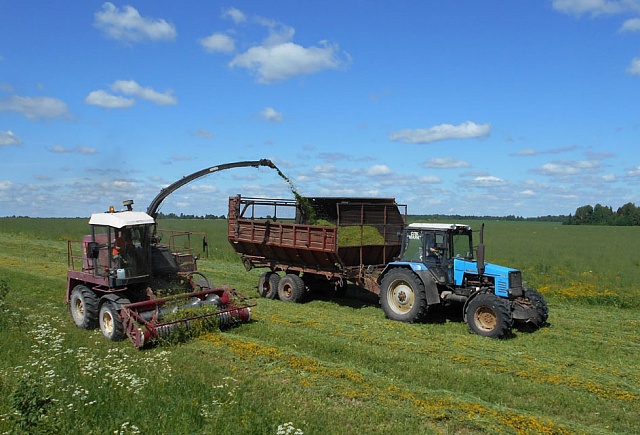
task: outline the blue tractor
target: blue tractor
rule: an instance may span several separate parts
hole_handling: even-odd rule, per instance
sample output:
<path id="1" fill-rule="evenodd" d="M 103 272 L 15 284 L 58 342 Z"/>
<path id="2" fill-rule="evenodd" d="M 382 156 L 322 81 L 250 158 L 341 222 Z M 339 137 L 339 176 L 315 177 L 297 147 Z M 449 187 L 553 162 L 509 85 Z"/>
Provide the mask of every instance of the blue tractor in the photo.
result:
<path id="1" fill-rule="evenodd" d="M 501 338 L 510 335 L 515 321 L 536 328 L 546 325 L 548 314 L 548 307 L 543 295 L 523 284 L 521 271 L 511 268 L 484 262 L 483 226 L 480 232 L 480 239 L 475 258 L 471 227 L 467 225 L 451 224 L 412 223 L 403 230 L 401 253 L 395 260 L 386 265 L 378 280 L 380 284 L 380 302 L 386 316 L 393 320 L 408 322 L 419 322 L 427 320 L 432 307 L 438 305 L 462 304 L 464 318 L 472 332 L 486 337 Z"/>

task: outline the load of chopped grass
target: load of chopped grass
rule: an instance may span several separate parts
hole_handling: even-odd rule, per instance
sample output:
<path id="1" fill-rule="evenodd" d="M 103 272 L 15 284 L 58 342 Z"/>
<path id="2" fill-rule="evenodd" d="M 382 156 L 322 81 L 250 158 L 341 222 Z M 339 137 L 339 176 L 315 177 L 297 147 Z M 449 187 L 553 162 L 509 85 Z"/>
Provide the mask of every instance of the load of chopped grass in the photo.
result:
<path id="1" fill-rule="evenodd" d="M 375 226 L 369 226 L 354 225 L 350 226 L 338 226 L 338 246 L 357 246 L 380 245 L 384 245 L 385 241 L 383 236 Z M 314 225 L 336 227 L 336 224 L 324 219 L 318 219 Z"/>

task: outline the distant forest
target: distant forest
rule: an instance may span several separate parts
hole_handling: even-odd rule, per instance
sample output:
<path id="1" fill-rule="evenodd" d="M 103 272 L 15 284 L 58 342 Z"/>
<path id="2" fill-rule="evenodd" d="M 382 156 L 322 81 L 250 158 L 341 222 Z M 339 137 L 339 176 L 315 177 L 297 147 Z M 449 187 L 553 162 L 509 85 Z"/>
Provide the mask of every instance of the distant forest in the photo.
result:
<path id="1" fill-rule="evenodd" d="M 600 225 L 623 226 L 640 226 L 640 207 L 636 207 L 634 203 L 627 203 L 615 211 L 609 206 L 604 206 L 600 204 L 583 206 L 576 209 L 575 214 L 563 215 L 550 215 L 535 217 L 525 217 L 513 215 L 503 216 L 497 216 L 447 215 L 443 214 L 413 215 L 408 216 L 410 221 L 454 221 L 458 222 L 482 220 L 520 221 L 541 222 L 555 222 L 567 225 Z M 211 214 L 200 216 L 191 214 L 159 213 L 158 219 L 226 219 L 225 215 L 216 216 Z"/>
<path id="2" fill-rule="evenodd" d="M 611 207 L 596 204 L 593 208 L 590 204 L 577 208 L 574 215 L 570 215 L 564 224 L 571 225 L 601 225 L 624 226 L 640 226 L 640 208 L 631 203 L 628 203 L 618 208 L 615 213 Z"/>
<path id="3" fill-rule="evenodd" d="M 170 213 L 164 214 L 166 213 L 159 212 L 157 218 L 158 219 L 203 219 L 207 220 L 216 219 L 226 219 L 225 215 L 216 216 L 218 215 L 209 214 L 202 216 L 197 215 L 180 213 L 179 215 L 174 213 Z"/>

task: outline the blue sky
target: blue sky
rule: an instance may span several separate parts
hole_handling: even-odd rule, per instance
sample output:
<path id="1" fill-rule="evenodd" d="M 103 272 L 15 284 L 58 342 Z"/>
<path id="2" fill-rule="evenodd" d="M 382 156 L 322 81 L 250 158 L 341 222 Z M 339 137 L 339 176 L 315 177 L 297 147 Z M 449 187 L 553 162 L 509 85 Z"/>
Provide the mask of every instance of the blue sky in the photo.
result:
<path id="1" fill-rule="evenodd" d="M 628 202 L 640 203 L 640 1 L 573 0 L 537 1 L 264 1 L 144 1 L 130 2 L 1 0 L 0 5 L 0 216 L 25 215 L 36 217 L 85 216 L 131 198 L 142 211 L 160 189 L 187 174 L 221 163 L 270 158 L 292 181 L 302 196 L 394 197 L 413 214 L 452 214 L 536 216 L 573 213 L 578 206 L 598 203 L 616 208 Z M 161 211 L 190 214 L 226 214 L 228 195 L 293 198 L 287 184 L 270 168 L 242 168 L 216 173 L 187 185 L 166 200 Z"/>

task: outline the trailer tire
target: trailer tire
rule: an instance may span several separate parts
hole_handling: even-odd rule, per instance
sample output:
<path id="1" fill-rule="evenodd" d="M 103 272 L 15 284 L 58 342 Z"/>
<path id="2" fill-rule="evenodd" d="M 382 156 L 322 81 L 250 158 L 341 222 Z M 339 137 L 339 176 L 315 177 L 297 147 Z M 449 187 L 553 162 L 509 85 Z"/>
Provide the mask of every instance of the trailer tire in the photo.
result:
<path id="1" fill-rule="evenodd" d="M 99 316 L 99 325 L 103 335 L 108 339 L 112 341 L 119 341 L 124 340 L 125 336 L 122 318 L 120 314 L 118 304 L 109 300 L 104 300 L 100 307 Z"/>
<path id="2" fill-rule="evenodd" d="M 264 272 L 260 277 L 258 281 L 258 292 L 260 296 L 269 299 L 276 299 L 278 296 L 278 286 L 280 281 L 280 277 L 277 273 L 273 272 Z"/>
<path id="3" fill-rule="evenodd" d="M 466 306 L 465 318 L 470 329 L 473 333 L 483 336 L 493 338 L 502 338 L 510 335 L 513 324 L 513 320 L 508 302 L 504 299 L 492 294 L 486 293 L 481 293 L 470 300 Z"/>
<path id="4" fill-rule="evenodd" d="M 390 271 L 385 275 L 381 282 L 380 299 L 380 303 L 387 318 L 398 321 L 414 323 L 423 321 L 426 317 L 427 307 L 426 293 L 424 284 L 415 273 L 407 269 L 397 268 Z"/>
<path id="5" fill-rule="evenodd" d="M 547 321 L 549 312 L 548 306 L 542 294 L 535 290 L 531 288 L 525 288 L 524 293 L 524 297 L 530 300 L 530 301 L 535 307 L 538 314 L 538 318 L 536 324 L 537 327 L 541 327 L 547 325 Z"/>
<path id="6" fill-rule="evenodd" d="M 278 295 L 281 300 L 287 302 L 300 302 L 303 300 L 305 292 L 305 284 L 300 276 L 293 274 L 286 274 L 282 279 L 281 277 L 278 287 Z"/>
<path id="7" fill-rule="evenodd" d="M 73 288 L 71 294 L 69 307 L 73 320 L 77 326 L 84 329 L 95 329 L 98 325 L 98 320 L 99 300 L 97 296 L 94 292 L 84 285 L 78 285 Z"/>

